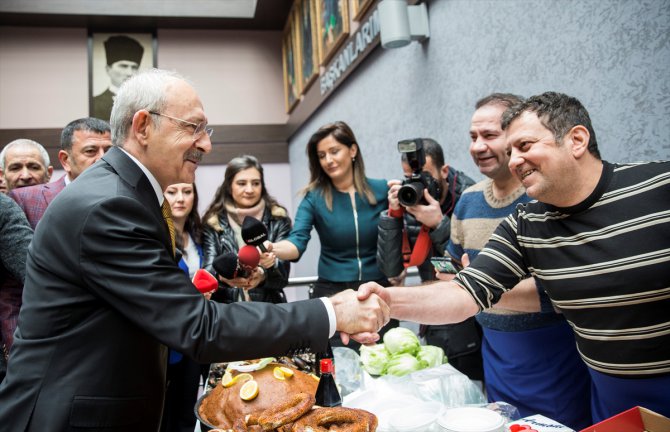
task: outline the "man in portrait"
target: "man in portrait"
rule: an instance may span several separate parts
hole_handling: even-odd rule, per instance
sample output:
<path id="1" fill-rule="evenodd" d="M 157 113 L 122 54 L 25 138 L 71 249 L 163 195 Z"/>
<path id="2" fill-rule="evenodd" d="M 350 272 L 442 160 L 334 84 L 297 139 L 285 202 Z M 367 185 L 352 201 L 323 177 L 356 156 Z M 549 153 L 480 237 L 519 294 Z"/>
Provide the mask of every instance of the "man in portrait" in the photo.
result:
<path id="1" fill-rule="evenodd" d="M 106 63 L 105 70 L 110 80 L 110 85 L 104 92 L 98 95 L 93 98 L 93 106 L 92 117 L 98 118 L 109 122 L 113 102 L 119 87 L 125 80 L 137 73 L 139 68 L 144 51 L 143 46 L 134 39 L 127 36 L 120 35 L 116 35 L 109 38 L 103 43 L 106 57 Z"/>

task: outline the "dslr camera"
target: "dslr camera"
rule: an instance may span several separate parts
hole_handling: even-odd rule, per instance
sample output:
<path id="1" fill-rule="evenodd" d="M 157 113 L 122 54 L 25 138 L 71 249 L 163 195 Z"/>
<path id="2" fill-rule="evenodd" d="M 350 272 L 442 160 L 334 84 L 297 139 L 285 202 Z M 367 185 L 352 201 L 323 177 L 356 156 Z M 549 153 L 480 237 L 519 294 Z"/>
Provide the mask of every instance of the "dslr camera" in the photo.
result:
<path id="1" fill-rule="evenodd" d="M 412 175 L 404 180 L 401 187 L 398 192 L 398 197 L 400 204 L 406 207 L 413 206 L 418 204 L 427 205 L 427 202 L 423 196 L 424 189 L 427 189 L 429 193 L 434 199 L 439 200 L 441 193 L 441 186 L 438 181 L 433 178 L 431 174 L 423 170 L 426 160 L 425 152 L 423 146 L 423 141 L 420 137 L 415 139 L 403 140 L 398 142 L 398 151 L 402 154 L 406 154 L 407 162 L 412 171 Z"/>

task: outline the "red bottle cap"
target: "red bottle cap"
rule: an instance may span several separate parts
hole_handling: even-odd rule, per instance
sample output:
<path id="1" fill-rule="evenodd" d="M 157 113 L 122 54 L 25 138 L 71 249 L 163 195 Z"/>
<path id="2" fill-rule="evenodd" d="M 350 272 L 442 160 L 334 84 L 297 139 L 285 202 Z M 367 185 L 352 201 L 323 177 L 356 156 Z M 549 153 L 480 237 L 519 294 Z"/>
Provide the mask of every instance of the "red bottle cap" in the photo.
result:
<path id="1" fill-rule="evenodd" d="M 320 370 L 322 374 L 325 373 L 333 373 L 333 368 L 332 359 L 321 359 L 320 362 Z"/>

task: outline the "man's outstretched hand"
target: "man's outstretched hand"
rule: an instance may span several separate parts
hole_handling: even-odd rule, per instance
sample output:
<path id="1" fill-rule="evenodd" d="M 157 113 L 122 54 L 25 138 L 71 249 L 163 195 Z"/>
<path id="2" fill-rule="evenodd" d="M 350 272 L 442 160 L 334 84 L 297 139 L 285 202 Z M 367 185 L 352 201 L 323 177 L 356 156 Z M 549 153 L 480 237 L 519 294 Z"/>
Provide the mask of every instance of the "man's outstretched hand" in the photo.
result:
<path id="1" fill-rule="evenodd" d="M 373 282 L 369 282 L 360 286 L 356 294 L 359 301 L 364 302 L 372 298 L 378 298 L 385 304 L 388 309 L 387 319 L 384 321 L 384 325 L 390 320 L 390 294 L 379 284 Z M 350 338 L 351 338 L 362 344 L 367 345 L 376 343 L 380 337 L 378 333 L 380 327 L 374 331 L 365 331 L 353 333 L 349 332 L 347 333 L 341 332 L 340 335 L 344 344 L 348 344 Z"/>
<path id="2" fill-rule="evenodd" d="M 353 338 L 361 343 L 368 344 L 376 342 L 379 338 L 378 331 L 390 320 L 390 309 L 386 302 L 379 296 L 372 292 L 366 292 L 366 296 L 362 297 L 354 291 L 350 289 L 341 292 L 330 298 L 335 311 L 337 323 L 337 330 L 340 332 L 343 343 L 348 344 L 349 340 L 349 335 L 357 335 Z"/>

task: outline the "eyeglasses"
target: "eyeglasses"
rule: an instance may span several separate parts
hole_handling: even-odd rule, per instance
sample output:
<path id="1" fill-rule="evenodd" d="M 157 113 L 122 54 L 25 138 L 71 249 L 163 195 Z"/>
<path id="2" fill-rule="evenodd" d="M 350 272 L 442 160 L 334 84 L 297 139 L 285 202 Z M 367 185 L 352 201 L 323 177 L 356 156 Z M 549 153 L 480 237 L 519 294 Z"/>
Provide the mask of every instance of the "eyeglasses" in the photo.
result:
<path id="1" fill-rule="evenodd" d="M 202 122 L 198 124 L 181 119 L 153 111 L 149 111 L 150 114 L 164 117 L 183 123 L 187 124 L 194 127 L 193 137 L 195 141 L 203 135 L 201 134 L 205 133 L 210 137 L 211 137 L 213 133 L 213 129 L 208 127 L 207 123 Z"/>

